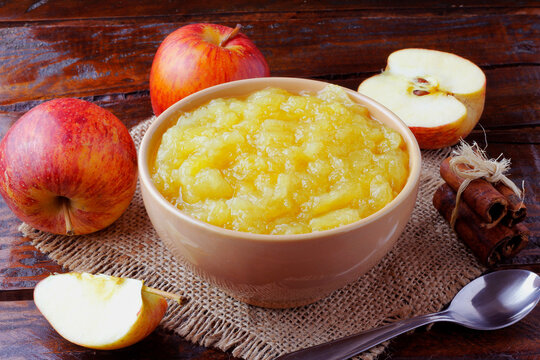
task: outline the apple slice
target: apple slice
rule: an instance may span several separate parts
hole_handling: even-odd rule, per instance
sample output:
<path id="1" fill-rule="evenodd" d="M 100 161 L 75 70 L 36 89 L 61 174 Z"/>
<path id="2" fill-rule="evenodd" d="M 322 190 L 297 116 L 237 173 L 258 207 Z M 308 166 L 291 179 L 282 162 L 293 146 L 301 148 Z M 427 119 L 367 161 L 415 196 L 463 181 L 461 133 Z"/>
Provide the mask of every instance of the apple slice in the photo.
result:
<path id="1" fill-rule="evenodd" d="M 167 309 L 167 303 L 162 295 L 179 300 L 178 296 L 144 286 L 143 281 L 139 280 L 102 275 L 94 275 L 87 273 L 70 273 L 52 275 L 39 282 L 34 291 L 34 301 L 40 311 L 58 333 L 67 340 L 88 348 L 108 350 L 121 348 L 134 344 L 149 335 L 159 324 Z"/>
<path id="2" fill-rule="evenodd" d="M 485 99 L 486 78 L 482 70 L 472 62 L 454 54 L 433 50 L 412 48 L 399 50 L 389 55 L 385 71 L 362 82 L 358 88 L 359 92 L 379 102 L 392 111 L 407 124 L 415 136 L 422 149 L 435 149 L 453 145 L 469 134 L 477 123 L 483 110 Z"/>

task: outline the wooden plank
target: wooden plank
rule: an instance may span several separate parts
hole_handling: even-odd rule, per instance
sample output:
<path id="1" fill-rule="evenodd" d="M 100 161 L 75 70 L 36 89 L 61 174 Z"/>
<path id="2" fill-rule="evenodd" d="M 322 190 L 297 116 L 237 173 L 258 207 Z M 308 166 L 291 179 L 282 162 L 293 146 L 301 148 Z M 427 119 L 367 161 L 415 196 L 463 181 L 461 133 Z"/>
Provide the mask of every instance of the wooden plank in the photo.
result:
<path id="1" fill-rule="evenodd" d="M 213 21 L 233 25 L 239 22 L 245 25 L 245 32 L 257 45 L 268 60 L 272 75 L 339 79 L 366 76 L 376 72 L 385 66 L 387 55 L 395 50 L 406 47 L 425 47 L 455 52 L 487 68 L 538 63 L 539 43 L 536 27 L 539 17 L 535 15 L 492 15 L 460 17 L 438 16 L 427 17 L 419 16 L 365 17 L 360 13 L 352 11 L 341 14 L 332 13 L 282 13 L 279 19 L 269 19 L 263 13 L 215 16 L 198 15 L 182 20 L 175 18 L 129 19 L 109 21 L 67 21 L 30 27 L 17 25 L 0 28 L 0 72 L 2 79 L 0 86 L 0 111 L 10 111 L 4 106 L 35 100 L 43 100 L 63 96 L 90 96 L 137 92 L 148 89 L 148 77 L 154 53 L 166 35 L 188 22 Z M 535 69 L 531 82 L 539 75 Z M 388 21 L 393 22 L 391 27 L 387 26 Z"/>
<path id="2" fill-rule="evenodd" d="M 234 359 L 231 355 L 210 349 L 206 349 L 192 344 L 174 335 L 159 329 L 139 343 L 127 348 L 113 351 L 99 351 L 87 349 L 70 343 L 59 336 L 41 315 L 32 301 L 0 302 L 0 359 L 28 359 L 32 358 L 49 359 L 65 359 L 69 358 L 86 359 L 145 359 L 154 358 L 159 350 L 159 358 L 203 360 Z M 499 357 L 512 352 L 512 359 L 530 359 L 540 355 L 537 336 L 540 330 L 540 307 L 537 307 L 530 315 L 520 322 L 508 328 L 489 332 L 474 331 L 452 324 L 436 324 L 428 332 L 424 327 L 411 334 L 401 336 L 390 343 L 390 347 L 385 353 L 384 357 L 394 359 L 436 359 L 457 358 L 467 354 L 469 359 L 484 359 L 490 357 Z"/>
<path id="3" fill-rule="evenodd" d="M 52 273 L 57 272 L 62 272 L 62 268 L 34 247 L 29 239 L 23 238 L 17 228 L 20 224 L 20 222 L 6 205 L 3 199 L 0 196 L 0 301 L 14 299 L 28 299 L 32 295 L 25 290 L 32 289 L 38 281 Z"/>
<path id="4" fill-rule="evenodd" d="M 540 126 L 532 127 L 507 128 L 497 129 L 488 128 L 487 131 L 479 126 L 477 126 L 467 138 L 485 144 L 485 138 L 488 137 L 489 144 L 499 143 L 507 146 L 510 144 L 521 144 L 540 145 Z M 535 155 L 534 153 L 529 157 L 531 162 L 535 162 Z M 531 150 L 534 151 L 534 145 Z"/>
<path id="5" fill-rule="evenodd" d="M 20 236 L 20 234 L 14 234 L 10 236 L 0 236 L 0 301 L 17 299 L 18 300 L 31 298 L 31 294 L 23 290 L 33 289 L 38 281 L 55 272 L 64 272 L 63 268 L 31 245 L 31 241 Z M 7 208 L 2 200 L 2 210 L 7 210 Z M 18 225 L 19 221 L 14 219 L 14 215 L 11 215 L 17 224 Z"/>
<path id="6" fill-rule="evenodd" d="M 99 351 L 84 348 L 66 341 L 56 333 L 37 309 L 32 301 L 11 301 L 7 302 L 0 302 L 0 358 L 5 360 L 16 359 L 117 359 L 181 359 L 204 360 L 235 359 L 231 355 L 194 345 L 173 334 L 167 332 L 162 329 L 157 330 L 144 340 L 128 348 L 111 351 Z M 156 351 L 160 354 L 156 357 Z"/>
<path id="7" fill-rule="evenodd" d="M 517 68 L 513 67 L 509 67 L 490 70 L 486 70 L 487 82 L 485 111 L 480 121 L 481 124 L 490 128 L 504 128 L 517 126 L 540 125 L 540 103 L 538 100 L 538 85 L 540 82 L 540 66 L 521 66 Z"/>
<path id="8" fill-rule="evenodd" d="M 93 96 L 79 97 L 85 100 L 92 102 L 110 111 L 114 114 L 129 128 L 130 128 L 153 115 L 150 101 L 149 90 L 125 94 L 115 94 L 100 96 Z M 0 111 L 0 140 L 12 125 L 26 112 L 46 100 L 38 100 L 36 101 L 30 101 L 23 103 L 19 103 L 14 106 L 0 106 L 4 111 Z"/>
<path id="9" fill-rule="evenodd" d="M 489 135 L 494 137 L 494 141 L 505 142 L 538 143 L 540 138 L 540 130 L 535 128 L 525 131 L 509 129 L 517 125 L 524 127 L 534 125 L 540 125 L 540 103 L 536 100 L 534 95 L 540 80 L 540 67 L 532 66 L 519 66 L 510 68 L 499 68 L 486 70 L 488 82 L 486 105 L 477 131 L 481 131 L 480 124 L 484 129 L 492 130 Z M 126 126 L 131 127 L 148 118 L 152 115 L 148 89 L 131 93 L 87 96 L 80 98 L 93 102 L 113 112 Z M 45 100 L 31 100 L 10 105 L 0 105 L 0 139 L 4 135 L 12 124 L 27 111 Z M 372 74 L 367 74 L 363 76 L 356 76 L 341 78 L 330 77 L 326 79 L 320 76 L 316 79 L 332 82 L 356 90 L 359 84 Z"/>
<path id="10" fill-rule="evenodd" d="M 11 211 L 5 204 L 4 200 L 0 196 L 0 290 L 4 290 L 16 291 L 33 288 L 38 280 L 55 271 L 59 271 L 61 268 L 46 256 L 40 252 L 26 239 L 22 238 L 17 229 L 20 223 L 15 217 Z M 23 292 L 19 293 L 3 293 L 0 291 L 0 300 L 8 299 L 18 295 L 26 299 L 28 294 Z"/>
<path id="11" fill-rule="evenodd" d="M 186 2 L 133 0 L 133 1 L 118 1 L 96 0 L 90 5 L 68 0 L 50 2 L 46 0 L 21 0 L 4 3 L 0 10 L 0 20 L 9 21 L 18 21 L 64 19 L 110 18 L 131 17 L 203 14 L 236 13 L 263 12 L 271 13 L 288 11 L 292 9 L 305 12 L 336 10 L 356 11 L 361 10 L 376 10 L 391 13 L 413 9 L 417 11 L 429 9 L 447 13 L 469 11 L 473 9 L 488 9 L 492 12 L 499 8 L 508 9 L 520 9 L 528 7 L 537 7 L 538 3 L 534 1 L 519 1 L 511 2 L 499 0 L 487 3 L 481 0 L 462 2 L 448 0 L 438 1 L 423 0 L 411 2 L 406 2 L 394 0 L 364 1 L 353 1 L 349 0 L 308 2 L 301 0 L 282 0 L 267 2 L 263 4 L 246 0 L 237 0 L 224 2 L 217 0 L 201 2 L 191 1 Z"/>

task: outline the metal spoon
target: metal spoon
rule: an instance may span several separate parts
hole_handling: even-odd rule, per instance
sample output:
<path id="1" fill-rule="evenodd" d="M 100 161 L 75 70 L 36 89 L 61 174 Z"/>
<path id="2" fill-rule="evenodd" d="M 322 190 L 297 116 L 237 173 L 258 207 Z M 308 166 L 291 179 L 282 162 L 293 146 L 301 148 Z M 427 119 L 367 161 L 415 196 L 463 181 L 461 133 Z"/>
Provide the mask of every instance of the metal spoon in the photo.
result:
<path id="1" fill-rule="evenodd" d="M 347 359 L 391 338 L 421 326 L 438 321 L 445 321 L 457 323 L 469 328 L 480 330 L 492 330 L 502 328 L 513 324 L 525 317 L 536 305 L 540 299 L 540 276 L 532 272 L 524 270 L 501 270 L 477 278 L 459 291 L 446 310 L 397 322 L 361 333 L 280 356 L 274 360 L 338 360 Z"/>

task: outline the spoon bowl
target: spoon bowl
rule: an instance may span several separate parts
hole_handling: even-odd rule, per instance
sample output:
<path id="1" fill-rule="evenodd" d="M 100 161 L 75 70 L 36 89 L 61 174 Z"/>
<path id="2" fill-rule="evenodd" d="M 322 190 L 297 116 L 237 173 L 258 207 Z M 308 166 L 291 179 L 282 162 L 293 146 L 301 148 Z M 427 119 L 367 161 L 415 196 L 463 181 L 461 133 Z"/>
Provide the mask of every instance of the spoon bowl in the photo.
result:
<path id="1" fill-rule="evenodd" d="M 447 310 L 455 318 L 457 323 L 476 330 L 494 330 L 511 325 L 525 317 L 536 305 L 540 299 L 540 276 L 529 271 L 516 269 L 494 272 L 477 278 L 466 286 L 455 296 Z"/>
<path id="2" fill-rule="evenodd" d="M 495 330 L 511 325 L 522 319 L 535 308 L 540 299 L 540 276 L 531 271 L 513 269 L 494 272 L 480 277 L 471 282 L 459 291 L 446 310 L 401 321 L 323 344 L 300 350 L 279 357 L 274 360 L 340 360 L 347 359 L 387 340 L 423 325 L 439 321 L 446 321 L 455 323 L 477 330 Z"/>

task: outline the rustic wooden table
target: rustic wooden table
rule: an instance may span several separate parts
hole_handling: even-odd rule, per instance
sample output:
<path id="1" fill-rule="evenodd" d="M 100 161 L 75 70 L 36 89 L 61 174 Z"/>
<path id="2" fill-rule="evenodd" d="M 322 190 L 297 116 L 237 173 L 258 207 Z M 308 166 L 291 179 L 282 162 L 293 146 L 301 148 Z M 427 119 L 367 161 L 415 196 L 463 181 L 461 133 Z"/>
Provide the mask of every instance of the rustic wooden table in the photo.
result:
<path id="1" fill-rule="evenodd" d="M 540 104 L 539 100 L 540 58 L 540 3 L 533 1 L 471 1 L 467 3 L 447 1 L 418 1 L 408 5 L 398 1 L 315 1 L 295 0 L 266 2 L 246 1 L 143 1 L 12 0 L 0 2 L 0 138 L 24 112 L 41 102 L 58 97 L 77 97 L 91 101 L 110 110 L 129 127 L 152 115 L 148 87 L 149 72 L 154 53 L 165 36 L 180 26 L 195 22 L 210 22 L 228 25 L 243 24 L 245 33 L 253 40 L 268 60 L 272 75 L 321 79 L 355 89 L 362 80 L 380 71 L 392 51 L 407 47 L 431 48 L 458 53 L 484 68 L 488 80 L 486 105 L 481 121 L 489 145 L 488 152 L 493 156 L 503 153 L 512 160 L 512 178 L 518 182 L 525 180 L 529 217 L 526 222 L 532 233 L 531 244 L 516 258 L 495 268 L 527 268 L 540 273 Z M 140 343 L 120 351 L 93 351 L 68 343 L 56 334 L 37 310 L 32 300 L 33 286 L 48 274 L 64 270 L 37 250 L 17 230 L 19 222 L 0 199 L 0 359 L 84 359 L 88 358 L 141 359 L 167 358 L 190 359 L 229 359 L 232 355 L 194 345 L 173 334 L 158 330 Z M 436 324 L 430 331 L 420 330 L 396 339 L 382 357 L 396 359 L 437 359 L 463 357 L 476 359 L 497 358 L 527 359 L 540 358 L 540 306 L 523 321 L 506 329 L 489 332 L 474 331 L 448 324 Z M 478 127 L 468 139 L 484 142 L 482 130 Z"/>

